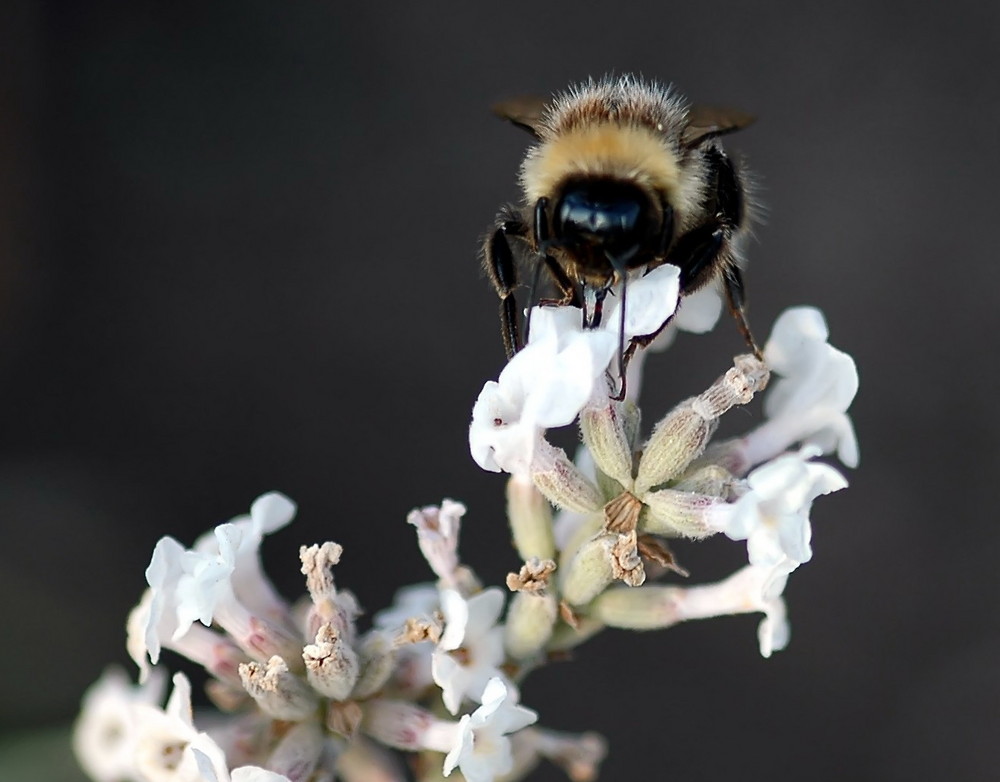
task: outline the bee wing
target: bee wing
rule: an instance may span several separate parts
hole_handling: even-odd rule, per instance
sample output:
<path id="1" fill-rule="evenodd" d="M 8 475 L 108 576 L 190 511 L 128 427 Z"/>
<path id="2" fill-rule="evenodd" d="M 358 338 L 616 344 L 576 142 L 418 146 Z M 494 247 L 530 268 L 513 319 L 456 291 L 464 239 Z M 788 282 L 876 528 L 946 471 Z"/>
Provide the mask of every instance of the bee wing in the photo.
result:
<path id="1" fill-rule="evenodd" d="M 502 101 L 493 105 L 492 110 L 494 114 L 529 132 L 537 139 L 540 137 L 541 120 L 547 104 L 547 99 L 539 96 L 523 96 Z"/>
<path id="2" fill-rule="evenodd" d="M 689 148 L 697 146 L 702 141 L 739 130 L 748 126 L 756 120 L 754 116 L 742 111 L 734 109 L 697 105 L 693 105 L 688 111 L 688 121 L 682 136 L 682 142 L 684 146 Z"/>

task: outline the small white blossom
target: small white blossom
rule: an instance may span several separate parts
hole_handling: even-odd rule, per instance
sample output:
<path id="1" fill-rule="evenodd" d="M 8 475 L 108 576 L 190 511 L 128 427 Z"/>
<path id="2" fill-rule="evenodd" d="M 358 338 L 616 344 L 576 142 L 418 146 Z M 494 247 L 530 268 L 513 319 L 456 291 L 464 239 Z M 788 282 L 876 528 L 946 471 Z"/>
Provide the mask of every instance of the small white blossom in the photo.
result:
<path id="1" fill-rule="evenodd" d="M 485 470 L 524 474 L 529 473 L 536 447 L 546 429 L 569 425 L 593 393 L 595 381 L 602 376 L 616 348 L 617 340 L 610 332 L 599 330 L 584 331 L 570 326 L 570 319 L 579 318 L 579 311 L 572 308 L 535 308 L 532 317 L 532 332 L 529 343 L 508 362 L 497 380 L 486 383 L 475 404 L 469 434 L 470 448 L 474 459 Z"/>
<path id="2" fill-rule="evenodd" d="M 749 465 L 758 464 L 782 452 L 797 443 L 816 445 L 825 453 L 836 451 L 841 462 L 850 467 L 858 466 L 859 458 L 857 439 L 847 411 L 858 389 L 858 373 L 852 357 L 828 344 L 828 331 L 822 312 L 810 306 L 787 309 L 777 320 L 764 350 L 765 360 L 778 378 L 772 384 L 765 399 L 764 412 L 769 420 L 743 439 L 744 458 Z"/>
<path id="3" fill-rule="evenodd" d="M 138 729 L 136 704 L 156 705 L 163 696 L 165 680 L 161 672 L 157 671 L 140 686 L 133 686 L 124 672 L 116 668 L 106 670 L 99 680 L 90 687 L 84 696 L 81 713 L 74 727 L 73 738 L 74 751 L 82 767 L 95 782 L 125 782 L 134 778 L 137 773 L 134 760 L 136 738 Z"/>
<path id="4" fill-rule="evenodd" d="M 420 583 L 403 587 L 395 593 L 393 605 L 376 613 L 373 618 L 374 627 L 389 631 L 400 631 L 409 619 L 431 619 L 440 606 L 440 597 L 437 587 L 430 583 Z"/>
<path id="5" fill-rule="evenodd" d="M 398 635 L 405 627 L 407 620 L 414 619 L 430 622 L 440 607 L 440 596 L 436 586 L 428 583 L 407 586 L 397 591 L 393 605 L 375 614 L 373 621 L 374 627 Z M 393 682 L 405 692 L 421 692 L 433 683 L 431 668 L 431 658 L 434 646 L 429 640 L 403 646 L 396 651 L 397 662 L 393 674 Z"/>
<path id="6" fill-rule="evenodd" d="M 178 621 L 175 638 L 184 634 L 194 621 L 198 621 L 207 627 L 211 625 L 217 611 L 222 604 L 237 602 L 231 579 L 236 567 L 236 555 L 246 532 L 233 524 L 227 523 L 216 527 L 214 531 L 215 546 L 206 545 L 182 552 L 180 566 L 182 571 L 174 587 L 176 600 L 175 609 Z"/>
<path id="7" fill-rule="evenodd" d="M 154 664 L 163 645 L 179 648 L 192 633 L 194 623 L 199 622 L 206 627 L 218 622 L 240 647 L 259 657 L 287 650 L 289 639 L 281 626 L 275 626 L 268 618 L 256 616 L 240 599 L 235 590 L 237 586 L 255 603 L 266 600 L 265 609 L 279 620 L 285 619 L 279 599 L 269 600 L 262 596 L 273 593 L 273 587 L 261 581 L 256 588 L 250 585 L 258 576 L 263 579 L 257 554 L 262 535 L 287 523 L 295 507 L 280 494 L 263 495 L 255 505 L 256 516 L 217 526 L 209 537 L 203 535 L 195 549 L 186 549 L 172 537 L 164 536 L 156 545 L 145 576 L 151 589 L 129 619 L 129 651 L 143 670 L 145 653 Z"/>
<path id="8" fill-rule="evenodd" d="M 163 643 L 179 636 L 175 606 L 174 591 L 183 571 L 181 563 L 184 547 L 172 537 L 166 536 L 159 540 L 155 546 L 150 563 L 146 570 L 146 578 L 150 588 L 144 595 L 139 605 L 134 609 L 129 622 L 129 650 L 139 666 L 144 677 L 149 666 L 135 657 L 145 651 L 154 666 L 158 661 Z"/>
<path id="9" fill-rule="evenodd" d="M 510 360 L 497 381 L 485 384 L 474 407 L 469 439 L 472 456 L 483 469 L 520 474 L 529 474 L 536 449 L 545 430 L 570 424 L 593 394 L 597 382 L 604 382 L 602 378 L 619 345 L 620 317 L 620 300 L 608 307 L 600 329 L 582 329 L 582 311 L 572 307 L 534 307 L 531 312 L 529 343 Z M 661 265 L 628 285 L 623 338 L 626 344 L 634 337 L 656 332 L 673 313 L 678 303 L 679 270 L 673 265 Z"/>
<path id="10" fill-rule="evenodd" d="M 237 517 L 229 522 L 239 535 L 234 535 L 233 568 L 230 579 L 233 591 L 242 604 L 252 611 L 262 614 L 274 621 L 280 621 L 285 617 L 286 605 L 265 574 L 261 565 L 259 549 L 264 536 L 282 529 L 292 521 L 296 512 L 296 504 L 281 492 L 269 492 L 259 497 L 252 503 L 249 515 Z M 194 550 L 210 555 L 220 553 L 218 533 L 208 532 L 195 543 Z"/>
<path id="11" fill-rule="evenodd" d="M 146 704 L 136 705 L 138 728 L 135 747 L 135 760 L 139 778 L 152 782 L 201 782 L 212 779 L 227 780 L 228 770 L 223 751 L 208 734 L 197 730 L 193 724 L 190 683 L 182 673 L 173 676 L 174 688 L 165 710 Z"/>
<path id="12" fill-rule="evenodd" d="M 510 740 L 505 736 L 533 724 L 538 718 L 534 711 L 517 705 L 517 695 L 497 677 L 489 680 L 482 694 L 482 705 L 470 715 L 464 715 L 461 719 L 455 742 L 446 756 L 443 769 L 448 777 L 456 767 L 460 769 L 467 782 L 490 782 L 511 770 L 513 763 Z"/>
<path id="13" fill-rule="evenodd" d="M 417 529 L 419 547 L 425 558 L 437 576 L 448 586 L 455 586 L 459 564 L 457 550 L 462 517 L 466 512 L 466 507 L 462 504 L 445 498 L 440 506 L 429 506 L 411 511 L 406 521 Z"/>
<path id="14" fill-rule="evenodd" d="M 432 673 L 434 681 L 441 687 L 444 702 L 451 714 L 456 714 L 464 697 L 479 702 L 487 682 L 494 677 L 502 676 L 499 667 L 504 660 L 503 627 L 496 625 L 504 604 L 503 594 L 499 588 L 490 588 L 466 600 L 456 590 L 446 589 L 441 591 L 441 606 L 445 621 L 444 631 L 432 658 Z"/>
<path id="15" fill-rule="evenodd" d="M 763 587 L 766 594 L 770 592 L 769 583 L 789 574 L 801 564 L 811 559 L 811 526 L 808 514 L 816 497 L 846 488 L 847 482 L 839 472 L 825 464 L 808 461 L 811 456 L 818 455 L 818 450 L 805 448 L 799 452 L 781 456 L 751 472 L 746 481 L 749 490 L 733 504 L 713 506 L 710 524 L 734 540 L 747 540 L 749 563 L 770 574 Z"/>

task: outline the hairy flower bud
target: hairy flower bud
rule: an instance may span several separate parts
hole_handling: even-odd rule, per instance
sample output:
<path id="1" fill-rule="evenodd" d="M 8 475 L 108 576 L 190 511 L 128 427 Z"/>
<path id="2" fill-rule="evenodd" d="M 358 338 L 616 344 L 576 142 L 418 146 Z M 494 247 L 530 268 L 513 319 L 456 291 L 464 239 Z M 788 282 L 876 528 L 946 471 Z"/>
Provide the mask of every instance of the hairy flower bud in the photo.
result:
<path id="1" fill-rule="evenodd" d="M 677 605 L 681 589 L 677 587 L 658 585 L 649 585 L 638 588 L 616 588 L 607 590 L 596 599 L 590 608 L 590 615 L 608 626 L 625 629 L 642 630 L 663 629 L 681 621 Z"/>
<path id="2" fill-rule="evenodd" d="M 279 657 L 275 656 L 270 659 L 266 665 L 254 662 L 241 665 L 239 671 L 244 687 L 264 712 L 276 719 L 294 721 L 303 720 L 315 712 L 318 705 L 318 697 L 301 680 L 289 672 L 287 664 Z"/>
<path id="3" fill-rule="evenodd" d="M 533 557 L 548 559 L 555 556 L 551 507 L 536 487 L 523 476 L 513 475 L 508 481 L 506 490 L 507 502 L 507 514 L 517 551 L 521 558 L 527 560 Z"/>
<path id="4" fill-rule="evenodd" d="M 765 387 L 769 375 L 765 364 L 751 355 L 736 357 L 734 367 L 702 394 L 682 403 L 670 413 L 657 425 L 644 450 L 639 466 L 635 483 L 636 492 L 641 494 L 680 475 L 694 459 L 701 455 L 717 425 L 718 418 L 733 406 L 749 402 L 756 391 Z"/>
<path id="5" fill-rule="evenodd" d="M 642 498 L 646 508 L 640 527 L 643 531 L 661 535 L 678 536 L 697 539 L 711 535 L 715 532 L 708 524 L 708 510 L 721 502 L 715 497 L 670 489 L 662 489 L 657 491 L 648 491 Z"/>
<path id="6" fill-rule="evenodd" d="M 583 409 L 580 415 L 581 434 L 594 459 L 595 464 L 603 473 L 616 481 L 623 487 L 628 488 L 632 482 L 633 452 L 629 429 L 634 433 L 635 425 L 628 427 L 627 422 L 630 417 L 634 423 L 638 419 L 633 402 L 621 403 L 611 400 L 604 394 L 599 397 L 600 404 L 589 406 Z"/>
<path id="7" fill-rule="evenodd" d="M 570 564 L 561 584 L 561 592 L 566 602 L 571 605 L 586 605 L 616 579 L 623 581 L 631 586 L 638 586 L 644 582 L 645 574 L 637 548 L 637 536 L 635 530 L 622 534 L 613 533 L 600 535 L 583 545 Z"/>
<path id="8" fill-rule="evenodd" d="M 391 635 L 384 631 L 375 629 L 363 636 L 360 642 L 360 661 L 361 671 L 352 693 L 353 698 L 368 698 L 384 686 L 392 675 L 397 659 L 396 648 Z"/>
<path id="9" fill-rule="evenodd" d="M 316 691 L 325 696 L 337 700 L 344 700 L 352 692 L 359 673 L 359 662 L 354 650 L 330 624 L 324 624 L 317 633 L 314 644 L 306 645 L 302 653 L 309 683 Z"/>
<path id="10" fill-rule="evenodd" d="M 583 513 L 596 510 L 603 505 L 603 500 L 598 489 L 567 456 L 563 450 L 544 442 L 538 447 L 531 477 L 536 486 L 548 500 L 558 507 L 577 512 Z"/>

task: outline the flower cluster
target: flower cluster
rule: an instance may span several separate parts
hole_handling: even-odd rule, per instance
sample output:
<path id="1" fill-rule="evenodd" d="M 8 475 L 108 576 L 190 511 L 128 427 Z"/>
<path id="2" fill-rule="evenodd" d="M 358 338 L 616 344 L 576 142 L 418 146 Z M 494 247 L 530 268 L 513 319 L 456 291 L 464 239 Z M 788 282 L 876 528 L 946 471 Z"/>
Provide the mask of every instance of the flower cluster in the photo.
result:
<path id="1" fill-rule="evenodd" d="M 359 599 L 335 583 L 334 571 L 344 552 L 333 542 L 301 547 L 300 562 L 308 597 L 291 605 L 278 594 L 261 567 L 259 549 L 265 536 L 291 523 L 297 508 L 279 492 L 256 499 L 248 515 L 218 526 L 189 548 L 167 536 L 156 545 L 146 575 L 149 587 L 128 619 L 128 649 L 139 668 L 139 685 L 112 670 L 88 691 L 75 736 L 77 756 L 96 782 L 322 782 L 336 780 L 436 780 L 456 772 L 469 782 L 521 779 L 542 759 L 561 765 L 574 782 L 594 779 L 606 748 L 598 734 L 569 735 L 536 726 L 537 713 L 519 704 L 524 679 L 533 669 L 605 628 L 662 629 L 686 620 L 760 611 L 759 649 L 765 657 L 789 643 L 789 625 L 782 595 L 790 573 L 812 557 L 810 510 L 815 498 L 847 486 L 841 473 L 816 458 L 834 451 L 845 464 L 856 465 L 859 451 L 847 410 L 858 387 L 851 357 L 829 346 L 822 314 L 808 307 L 789 310 L 779 318 L 760 358 L 746 354 L 706 390 L 680 403 L 644 434 L 637 398 L 643 352 L 629 366 L 627 399 L 613 398 L 619 341 L 659 332 L 678 306 L 677 268 L 662 266 L 630 284 L 627 312 L 610 307 L 603 328 L 584 330 L 580 311 L 570 307 L 534 309 L 530 341 L 480 393 L 468 437 L 473 458 L 486 470 L 507 472 L 506 510 L 521 567 L 507 576 L 506 590 L 484 586 L 458 553 L 464 505 L 450 500 L 412 511 L 408 519 L 436 581 L 400 588 L 393 605 L 374 614 L 369 628 L 359 627 Z M 699 539 L 718 534 L 746 543 L 748 564 L 721 582 L 689 586 L 670 576 L 687 576 L 667 544 L 672 538 Z M 165 675 L 158 666 L 163 649 L 179 654 L 205 668 L 208 694 L 221 713 L 195 721 L 189 681 L 180 673 L 163 708 Z M 765 421 L 742 437 L 711 443 L 720 416 L 762 391 L 776 374 L 764 402 Z M 700 294 L 688 298 L 653 347 L 671 341 L 677 328 L 705 332 L 719 315 L 718 298 Z M 578 423 L 583 444 L 574 459 L 546 439 L 549 428 Z"/>

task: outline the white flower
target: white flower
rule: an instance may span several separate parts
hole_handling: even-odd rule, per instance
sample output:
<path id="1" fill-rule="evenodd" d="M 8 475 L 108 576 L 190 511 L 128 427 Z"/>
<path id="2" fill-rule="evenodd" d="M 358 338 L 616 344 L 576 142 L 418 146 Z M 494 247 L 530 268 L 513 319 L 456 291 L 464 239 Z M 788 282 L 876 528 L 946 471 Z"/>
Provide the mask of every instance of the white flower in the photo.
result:
<path id="1" fill-rule="evenodd" d="M 450 586 L 455 586 L 456 575 L 459 565 L 457 550 L 462 517 L 467 510 L 463 504 L 445 498 L 440 506 L 429 506 L 411 511 L 406 521 L 417 529 L 419 547 L 425 558 L 437 576 Z"/>
<path id="2" fill-rule="evenodd" d="M 665 321 L 673 315 L 678 306 L 679 288 L 679 268 L 670 264 L 663 264 L 644 275 L 629 281 L 626 294 L 624 341 L 626 347 L 632 338 L 652 334 L 662 327 Z M 613 334 L 617 340 L 620 328 L 620 297 L 606 312 L 601 326 Z"/>
<path id="3" fill-rule="evenodd" d="M 764 411 L 769 420 L 745 438 L 744 445 L 748 464 L 758 464 L 798 443 L 817 445 L 825 453 L 836 451 L 839 459 L 847 466 L 856 467 L 859 460 L 858 442 L 847 411 L 858 389 L 858 374 L 853 358 L 827 343 L 828 331 L 822 313 L 811 306 L 787 309 L 777 320 L 764 350 L 765 360 L 778 378 L 773 382 L 765 400 Z"/>
<path id="4" fill-rule="evenodd" d="M 139 778 L 152 782 L 203 782 L 207 780 L 226 780 L 229 774 L 223 751 L 207 733 L 200 732 L 194 727 L 190 699 L 191 690 L 189 681 L 182 673 L 173 676 L 174 688 L 165 710 L 144 704 L 136 705 L 138 727 L 135 745 L 135 759 Z"/>
<path id="5" fill-rule="evenodd" d="M 781 456 L 751 472 L 746 480 L 749 491 L 731 505 L 713 506 L 710 524 L 734 540 L 747 540 L 749 563 L 770 574 L 762 587 L 767 595 L 771 590 L 771 585 L 812 557 L 809 514 L 813 500 L 817 497 L 846 487 L 847 483 L 841 474 L 826 464 L 807 461 L 811 456 L 818 455 L 818 450 L 805 448 L 800 452 Z"/>
<path id="6" fill-rule="evenodd" d="M 233 567 L 230 579 L 233 591 L 242 604 L 251 610 L 278 622 L 285 618 L 286 606 L 263 571 L 259 551 L 264 536 L 280 530 L 289 524 L 296 513 L 296 504 L 281 492 L 271 492 L 260 496 L 252 504 L 249 515 L 237 517 L 229 522 L 237 534 L 231 536 L 235 544 L 233 554 Z M 220 555 L 220 543 L 217 531 L 204 534 L 195 544 L 194 550 L 207 555 Z"/>
<path id="7" fill-rule="evenodd" d="M 410 618 L 431 622 L 440 606 L 439 589 L 433 584 L 423 583 L 407 586 L 397 591 L 392 605 L 374 615 L 373 627 L 399 635 Z M 433 683 L 431 668 L 431 658 L 434 646 L 429 640 L 405 645 L 396 650 L 396 664 L 392 675 L 394 683 L 406 693 L 422 692 Z"/>
<path id="8" fill-rule="evenodd" d="M 767 659 L 774 652 L 786 647 L 790 637 L 786 608 L 782 595 L 787 579 L 787 573 L 776 577 L 766 568 L 748 565 L 722 581 L 711 584 L 673 590 L 672 598 L 678 621 L 710 618 L 727 615 L 756 612 L 763 612 L 765 616 L 758 628 L 758 639 L 761 655 Z"/>
<path id="9" fill-rule="evenodd" d="M 264 657 L 280 649 L 287 639 L 281 630 L 285 614 L 283 605 L 260 568 L 258 550 L 263 535 L 288 523 L 295 506 L 281 494 L 273 493 L 261 497 L 254 504 L 250 516 L 217 526 L 212 532 L 201 538 L 194 549 L 186 549 L 172 537 L 164 536 L 156 545 L 145 575 L 150 589 L 129 618 L 129 651 L 145 676 L 145 655 L 155 664 L 163 645 L 179 648 L 191 634 L 196 621 L 208 627 L 216 622 L 229 632 L 240 646 Z M 253 605 L 262 607 L 270 616 L 258 618 L 241 599 L 243 595 Z"/>
<path id="10" fill-rule="evenodd" d="M 172 537 L 166 536 L 157 541 L 145 575 L 150 588 L 144 594 L 140 602 L 131 612 L 128 622 L 128 651 L 140 668 L 140 681 L 144 680 L 149 670 L 146 657 L 155 665 L 158 661 L 162 645 L 184 634 L 178 632 L 178 623 L 174 590 L 183 572 L 182 565 L 183 546 Z"/>
<path id="11" fill-rule="evenodd" d="M 437 587 L 430 583 L 420 583 L 403 587 L 396 592 L 391 606 L 376 613 L 373 618 L 373 624 L 376 628 L 389 631 L 400 631 L 409 619 L 425 619 L 430 620 L 438 609 L 440 604 L 440 599 Z"/>
<path id="12" fill-rule="evenodd" d="M 511 770 L 513 763 L 510 740 L 505 736 L 536 722 L 538 716 L 534 711 L 517 705 L 517 696 L 498 678 L 491 678 L 482 693 L 482 705 L 470 715 L 464 715 L 461 719 L 455 742 L 445 758 L 443 770 L 447 777 L 456 767 L 460 769 L 467 782 L 490 782 Z"/>
<path id="13" fill-rule="evenodd" d="M 583 331 L 569 322 L 580 318 L 579 309 L 567 308 L 534 308 L 532 316 L 532 331 L 529 344 L 515 355 L 502 371 L 498 380 L 486 383 L 474 405 L 469 435 L 470 450 L 476 462 L 485 470 L 524 474 L 529 473 L 535 449 L 545 429 L 569 425 L 593 393 L 595 381 L 602 376 L 616 348 L 617 340 L 611 333 L 603 330 Z"/>
<path id="14" fill-rule="evenodd" d="M 572 307 L 534 307 L 531 312 L 531 328 L 528 345 L 514 356 L 501 373 L 497 382 L 487 382 L 474 405 L 469 438 L 473 458 L 483 469 L 520 474 L 529 474 L 536 448 L 546 429 L 571 424 L 589 399 L 618 348 L 620 324 L 620 300 L 609 306 L 599 329 L 582 329 L 582 311 Z M 677 266 L 663 265 L 628 283 L 623 340 L 627 344 L 634 337 L 655 332 L 673 313 L 677 305 L 679 285 Z"/>
<path id="15" fill-rule="evenodd" d="M 214 531 L 215 545 L 209 545 L 202 539 L 201 546 L 182 552 L 179 565 L 181 572 L 174 587 L 176 602 L 175 608 L 178 624 L 174 634 L 175 640 L 186 632 L 193 622 L 199 621 L 207 627 L 211 625 L 216 611 L 222 603 L 237 602 L 231 579 L 235 570 L 237 553 L 243 541 L 245 530 L 229 522 L 216 527 Z"/>
<path id="16" fill-rule="evenodd" d="M 137 728 L 136 704 L 157 704 L 163 696 L 165 681 L 159 670 L 141 686 L 133 686 L 126 675 L 120 669 L 110 668 L 84 694 L 81 713 L 73 730 L 73 747 L 77 758 L 88 775 L 96 782 L 123 782 L 134 779 L 137 772 L 134 759 Z"/>
<path id="17" fill-rule="evenodd" d="M 441 590 L 441 608 L 446 623 L 439 644 L 432 657 L 432 673 L 434 681 L 441 687 L 445 705 L 452 714 L 456 714 L 464 697 L 479 702 L 487 682 L 494 677 L 502 676 L 499 667 L 504 660 L 503 627 L 496 624 L 504 604 L 503 592 L 497 588 L 490 588 L 466 600 L 454 589 Z"/>

